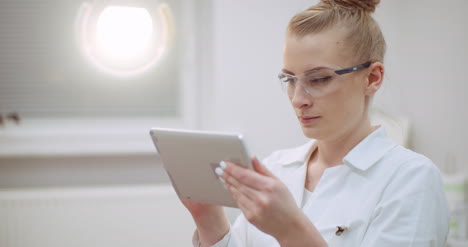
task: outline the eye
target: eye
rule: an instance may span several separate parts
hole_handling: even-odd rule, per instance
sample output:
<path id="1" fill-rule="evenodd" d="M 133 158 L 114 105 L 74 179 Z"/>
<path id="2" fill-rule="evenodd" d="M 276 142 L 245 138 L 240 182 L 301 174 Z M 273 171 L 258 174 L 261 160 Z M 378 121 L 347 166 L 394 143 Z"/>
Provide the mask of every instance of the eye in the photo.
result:
<path id="1" fill-rule="evenodd" d="M 317 77 L 309 79 L 308 82 L 312 84 L 316 84 L 323 83 L 327 82 L 332 79 L 332 76 L 328 76 L 324 77 Z"/>
<path id="2" fill-rule="evenodd" d="M 295 82 L 294 78 L 290 76 L 286 75 L 282 74 L 284 75 L 279 75 L 279 79 L 282 83 L 287 84 L 294 84 Z"/>

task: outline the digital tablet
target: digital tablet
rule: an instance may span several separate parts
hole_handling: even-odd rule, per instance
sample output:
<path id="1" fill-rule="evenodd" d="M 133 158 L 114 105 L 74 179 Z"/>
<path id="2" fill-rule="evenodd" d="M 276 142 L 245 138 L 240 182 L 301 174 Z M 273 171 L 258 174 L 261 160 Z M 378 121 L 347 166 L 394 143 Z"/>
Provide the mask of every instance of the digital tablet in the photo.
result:
<path id="1" fill-rule="evenodd" d="M 186 200 L 232 207 L 237 207 L 236 203 L 230 194 L 219 180 L 214 170 L 219 166 L 220 161 L 230 161 L 248 168 L 252 169 L 251 157 L 240 134 L 216 132 L 184 130 L 179 129 L 151 128 L 150 134 L 162 161 L 164 167 L 179 198 Z"/>

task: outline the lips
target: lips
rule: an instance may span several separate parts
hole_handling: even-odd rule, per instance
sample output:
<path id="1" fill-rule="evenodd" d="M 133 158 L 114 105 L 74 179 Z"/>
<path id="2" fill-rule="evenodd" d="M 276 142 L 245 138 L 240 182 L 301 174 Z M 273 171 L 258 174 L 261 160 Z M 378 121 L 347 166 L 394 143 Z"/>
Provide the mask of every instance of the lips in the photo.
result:
<path id="1" fill-rule="evenodd" d="M 299 116 L 299 119 L 301 123 L 311 123 L 316 121 L 321 117 L 319 116 Z"/>

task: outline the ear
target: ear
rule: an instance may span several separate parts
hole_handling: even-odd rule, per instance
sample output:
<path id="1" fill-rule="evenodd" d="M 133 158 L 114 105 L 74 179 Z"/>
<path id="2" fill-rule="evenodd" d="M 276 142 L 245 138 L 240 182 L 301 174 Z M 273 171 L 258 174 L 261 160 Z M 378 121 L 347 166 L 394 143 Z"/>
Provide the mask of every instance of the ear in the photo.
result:
<path id="1" fill-rule="evenodd" d="M 365 90 L 365 94 L 369 96 L 371 96 L 375 94 L 380 88 L 383 82 L 384 72 L 384 67 L 382 63 L 380 62 L 375 62 L 373 63 L 372 63 L 369 69 L 369 71 L 367 75 L 367 84 Z"/>

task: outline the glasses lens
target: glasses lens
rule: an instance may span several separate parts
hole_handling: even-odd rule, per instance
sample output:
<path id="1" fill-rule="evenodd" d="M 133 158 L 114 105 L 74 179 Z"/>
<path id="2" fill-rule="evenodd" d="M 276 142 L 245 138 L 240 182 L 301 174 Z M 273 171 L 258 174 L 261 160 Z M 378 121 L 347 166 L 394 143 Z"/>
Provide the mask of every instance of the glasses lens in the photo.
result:
<path id="1" fill-rule="evenodd" d="M 318 70 L 310 71 L 298 76 L 294 76 L 283 73 L 279 74 L 278 78 L 281 84 L 282 90 L 286 93 L 291 97 L 294 95 L 295 89 L 298 85 L 304 89 L 308 94 L 314 97 L 318 97 L 328 92 L 332 89 L 333 85 L 332 80 L 333 82 L 337 74 L 331 69 L 320 69 Z"/>
<path id="2" fill-rule="evenodd" d="M 328 92 L 332 84 L 331 82 L 332 82 L 336 75 L 333 70 L 329 69 L 319 69 L 321 70 L 316 70 L 305 73 L 303 76 L 302 80 L 300 81 L 306 90 L 312 94 L 317 95 L 322 95 L 327 92 Z"/>
<path id="3" fill-rule="evenodd" d="M 295 81 L 295 80 L 294 76 L 283 73 L 280 73 L 278 76 L 279 81 L 283 92 L 288 93 L 290 87 L 294 87 Z"/>

